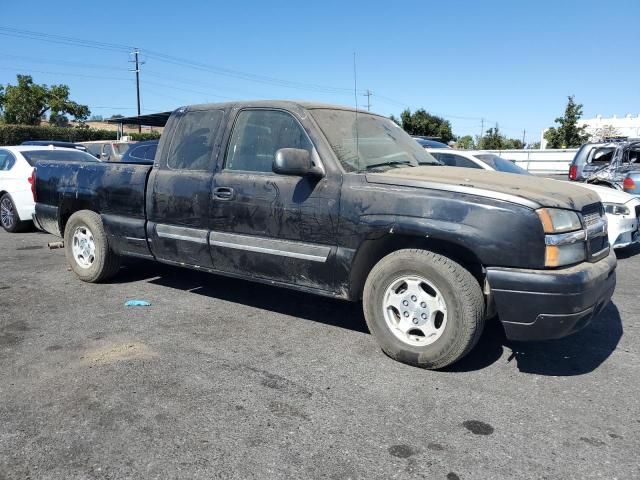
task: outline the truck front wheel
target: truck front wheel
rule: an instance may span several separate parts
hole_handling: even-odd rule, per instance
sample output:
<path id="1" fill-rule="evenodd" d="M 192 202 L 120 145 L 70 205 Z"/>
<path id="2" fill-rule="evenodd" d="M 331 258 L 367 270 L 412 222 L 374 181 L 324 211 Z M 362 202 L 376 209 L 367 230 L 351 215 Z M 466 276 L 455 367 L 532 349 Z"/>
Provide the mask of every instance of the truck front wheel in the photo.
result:
<path id="1" fill-rule="evenodd" d="M 65 227 L 64 240 L 66 257 L 72 269 L 79 278 L 86 282 L 96 283 L 107 280 L 117 273 L 120 266 L 121 258 L 111 250 L 103 225 L 101 218 L 97 213 L 87 210 L 82 210 L 71 215 Z"/>
<path id="2" fill-rule="evenodd" d="M 363 309 L 369 329 L 376 338 L 383 351 L 392 358 L 405 363 L 425 368 L 435 369 L 442 368 L 459 360 L 471 350 L 481 335 L 484 325 L 484 299 L 479 284 L 469 271 L 449 258 L 431 251 L 415 249 L 405 249 L 391 253 L 378 262 L 371 271 L 366 281 L 363 294 Z"/>

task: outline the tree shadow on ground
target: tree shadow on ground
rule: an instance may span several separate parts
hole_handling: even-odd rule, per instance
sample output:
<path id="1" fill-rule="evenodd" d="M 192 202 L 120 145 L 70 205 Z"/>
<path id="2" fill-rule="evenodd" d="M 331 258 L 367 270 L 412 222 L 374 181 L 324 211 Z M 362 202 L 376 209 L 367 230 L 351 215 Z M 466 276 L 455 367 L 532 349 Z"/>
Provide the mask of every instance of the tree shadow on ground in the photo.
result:
<path id="1" fill-rule="evenodd" d="M 144 281 L 165 287 L 249 306 L 362 333 L 369 332 L 359 303 L 348 302 L 282 288 L 144 261 L 133 261 L 113 279 L 112 283 L 125 283 Z M 512 342 L 506 339 L 500 322 L 495 318 L 488 321 L 477 345 L 465 358 L 442 371 L 449 372 L 468 372 L 487 368 L 502 358 L 506 347 L 510 354 L 505 360 L 509 362 L 515 361 L 519 370 L 524 373 L 552 376 L 570 376 L 586 374 L 598 368 L 615 350 L 623 333 L 622 322 L 616 305 L 611 303 L 584 330 L 563 339 L 540 342 Z"/>

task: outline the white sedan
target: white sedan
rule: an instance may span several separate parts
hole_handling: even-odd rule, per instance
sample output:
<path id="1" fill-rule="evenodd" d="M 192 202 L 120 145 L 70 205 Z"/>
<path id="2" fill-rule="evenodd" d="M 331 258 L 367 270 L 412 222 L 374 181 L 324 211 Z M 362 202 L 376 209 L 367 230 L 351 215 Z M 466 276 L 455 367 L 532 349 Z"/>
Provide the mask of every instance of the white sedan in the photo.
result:
<path id="1" fill-rule="evenodd" d="M 0 223 L 7 232 L 17 232 L 30 227 L 35 207 L 32 181 L 32 175 L 36 162 L 42 160 L 88 161 L 93 162 L 98 161 L 95 157 L 79 150 L 46 146 L 8 146 L 0 148 Z"/>
<path id="2" fill-rule="evenodd" d="M 640 198 L 611 188 L 588 184 L 577 184 L 573 181 L 571 185 L 577 185 L 595 191 L 599 195 L 604 206 L 608 221 L 608 229 L 609 243 L 615 249 L 619 249 L 640 241 Z M 427 148 L 426 150 L 444 164 L 451 166 L 474 168 L 518 174 L 529 174 L 528 172 L 510 161 L 502 158 L 497 155 L 485 152 Z"/>

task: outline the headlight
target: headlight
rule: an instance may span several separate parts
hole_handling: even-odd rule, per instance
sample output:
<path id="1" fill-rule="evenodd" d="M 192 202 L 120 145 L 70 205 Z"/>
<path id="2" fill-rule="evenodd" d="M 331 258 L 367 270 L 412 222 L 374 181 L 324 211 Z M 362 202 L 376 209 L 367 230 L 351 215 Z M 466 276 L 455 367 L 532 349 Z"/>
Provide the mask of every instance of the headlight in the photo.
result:
<path id="1" fill-rule="evenodd" d="M 558 267 L 578 263 L 585 260 L 586 256 L 585 246 L 586 232 L 582 228 L 582 224 L 580 218 L 577 213 L 573 211 L 553 208 L 543 208 L 536 211 L 540 219 L 545 233 L 545 267 Z"/>
<path id="2" fill-rule="evenodd" d="M 622 204 L 610 203 L 603 203 L 604 209 L 607 214 L 618 215 L 630 215 L 630 210 L 628 206 Z"/>
<path id="3" fill-rule="evenodd" d="M 545 251 L 545 267 L 556 267 L 578 263 L 584 261 L 586 257 L 585 250 L 585 242 L 577 242 L 577 243 L 562 245 L 547 245 Z"/>
<path id="4" fill-rule="evenodd" d="M 582 225 L 579 217 L 577 213 L 573 211 L 553 208 L 544 208 L 536 210 L 536 211 L 542 223 L 543 227 L 545 233 L 559 233 L 568 232 L 581 229 Z"/>

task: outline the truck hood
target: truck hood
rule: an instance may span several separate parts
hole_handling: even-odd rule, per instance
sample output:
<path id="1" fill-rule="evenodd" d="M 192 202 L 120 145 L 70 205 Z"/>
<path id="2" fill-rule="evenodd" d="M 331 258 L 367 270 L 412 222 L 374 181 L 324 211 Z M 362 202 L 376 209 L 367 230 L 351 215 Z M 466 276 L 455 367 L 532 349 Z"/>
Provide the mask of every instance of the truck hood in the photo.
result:
<path id="1" fill-rule="evenodd" d="M 600 201 L 599 195 L 588 189 L 571 184 L 529 175 L 521 175 L 476 169 L 444 166 L 423 166 L 421 167 L 407 167 L 392 169 L 382 173 L 366 173 L 367 182 L 374 183 L 451 191 L 507 201 L 532 208 L 553 207 L 582 211 L 583 207 Z"/>

